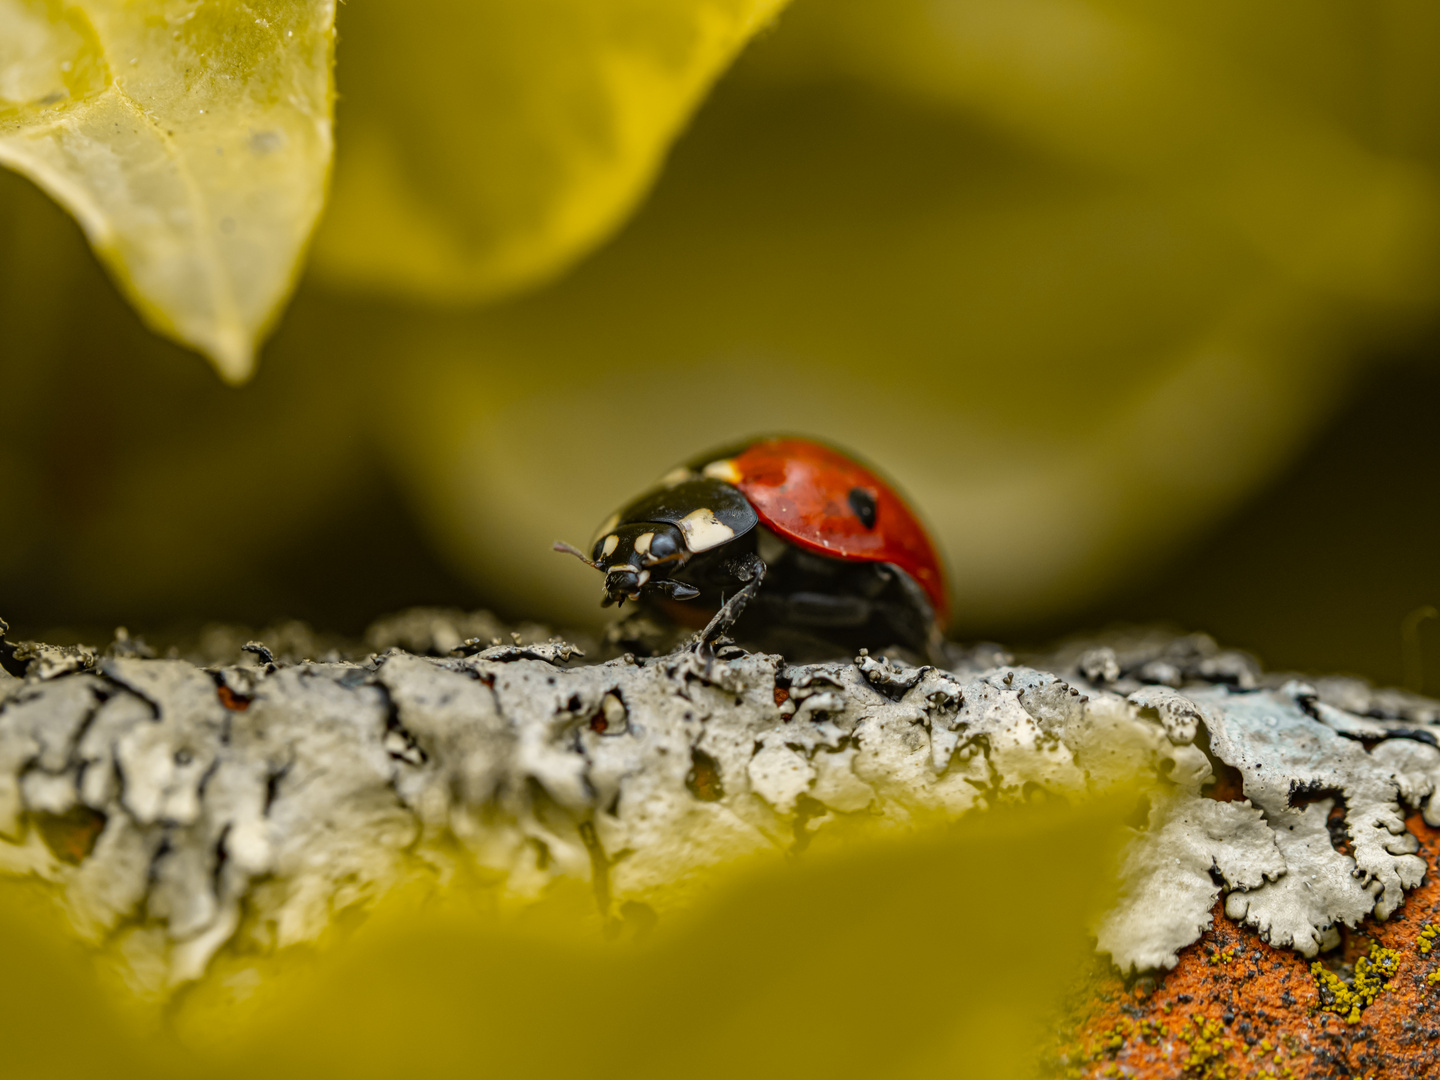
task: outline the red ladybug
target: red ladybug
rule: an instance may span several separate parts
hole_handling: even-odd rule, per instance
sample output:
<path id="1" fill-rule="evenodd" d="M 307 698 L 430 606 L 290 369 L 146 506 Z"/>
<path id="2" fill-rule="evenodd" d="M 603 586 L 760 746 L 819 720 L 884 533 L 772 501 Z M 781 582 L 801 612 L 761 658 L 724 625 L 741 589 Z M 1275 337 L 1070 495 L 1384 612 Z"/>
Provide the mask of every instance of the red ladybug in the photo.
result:
<path id="1" fill-rule="evenodd" d="M 704 650 L 746 615 L 740 629 L 785 626 L 856 647 L 901 644 L 933 654 L 949 617 L 946 583 L 936 550 L 919 520 L 891 485 L 844 453 L 810 439 L 770 436 L 724 452 L 708 454 L 664 476 L 659 486 L 612 515 L 598 530 L 589 558 L 568 544 L 554 545 L 605 573 L 603 605 L 642 601 L 686 623 L 680 601 L 698 600 L 698 607 L 714 610 L 697 643 Z"/>

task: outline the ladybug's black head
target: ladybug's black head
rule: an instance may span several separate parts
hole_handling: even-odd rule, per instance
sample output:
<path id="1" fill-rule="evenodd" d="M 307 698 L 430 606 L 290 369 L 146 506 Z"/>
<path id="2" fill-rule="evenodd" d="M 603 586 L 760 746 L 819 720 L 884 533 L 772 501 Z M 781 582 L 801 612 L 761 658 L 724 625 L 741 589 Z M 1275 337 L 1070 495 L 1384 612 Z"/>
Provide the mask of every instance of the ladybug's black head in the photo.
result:
<path id="1" fill-rule="evenodd" d="M 602 534 L 595 542 L 590 559 L 569 545 L 557 544 L 555 549 L 570 552 L 605 574 L 603 606 L 638 600 L 646 592 L 661 592 L 675 599 L 684 600 L 698 595 L 699 590 L 685 583 L 673 580 L 670 575 L 684 565 L 690 555 L 680 529 L 670 523 L 642 522 L 618 526 Z"/>
<path id="2" fill-rule="evenodd" d="M 640 598 L 642 590 L 661 590 L 673 594 L 678 583 L 670 581 L 670 574 L 679 568 L 688 556 L 682 535 L 676 526 L 666 523 L 627 523 L 612 530 L 596 540 L 592 553 L 593 562 L 606 573 L 602 604 L 606 606 Z"/>

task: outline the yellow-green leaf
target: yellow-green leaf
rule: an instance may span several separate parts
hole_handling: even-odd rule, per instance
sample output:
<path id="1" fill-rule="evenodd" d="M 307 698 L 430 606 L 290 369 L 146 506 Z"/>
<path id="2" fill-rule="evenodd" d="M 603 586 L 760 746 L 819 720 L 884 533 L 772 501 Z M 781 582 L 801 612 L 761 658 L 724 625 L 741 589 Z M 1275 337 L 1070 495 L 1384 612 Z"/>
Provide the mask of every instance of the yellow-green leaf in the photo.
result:
<path id="1" fill-rule="evenodd" d="M 252 371 L 255 346 L 290 291 L 301 254 L 322 205 L 331 154 L 333 0 L 257 0 L 243 5 L 217 0 L 178 0 L 141 4 L 107 0 L 0 0 L 0 162 L 30 177 L 75 216 L 120 285 L 154 328 L 204 352 L 227 379 L 241 381 Z"/>
<path id="2" fill-rule="evenodd" d="M 342 23 L 340 139 L 333 202 L 316 244 L 316 267 L 333 282 L 448 300 L 484 299 L 547 278 L 586 252 L 622 222 L 650 185 L 667 149 L 711 84 L 747 40 L 783 6 L 784 0 L 417 0 L 411 4 L 356 3 L 345 10 Z"/>

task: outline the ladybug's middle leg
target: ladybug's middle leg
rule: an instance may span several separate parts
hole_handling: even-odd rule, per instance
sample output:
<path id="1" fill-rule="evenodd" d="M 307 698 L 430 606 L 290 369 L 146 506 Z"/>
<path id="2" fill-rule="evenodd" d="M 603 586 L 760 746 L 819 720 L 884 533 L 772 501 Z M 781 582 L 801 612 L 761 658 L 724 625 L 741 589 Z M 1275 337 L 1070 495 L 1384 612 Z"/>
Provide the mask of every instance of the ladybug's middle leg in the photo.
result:
<path id="1" fill-rule="evenodd" d="M 713 642 L 731 628 L 763 583 L 767 564 L 755 553 L 747 553 L 736 558 L 723 566 L 724 570 L 742 583 L 742 587 L 723 604 L 701 633 L 696 644 L 697 651 L 708 652 Z"/>

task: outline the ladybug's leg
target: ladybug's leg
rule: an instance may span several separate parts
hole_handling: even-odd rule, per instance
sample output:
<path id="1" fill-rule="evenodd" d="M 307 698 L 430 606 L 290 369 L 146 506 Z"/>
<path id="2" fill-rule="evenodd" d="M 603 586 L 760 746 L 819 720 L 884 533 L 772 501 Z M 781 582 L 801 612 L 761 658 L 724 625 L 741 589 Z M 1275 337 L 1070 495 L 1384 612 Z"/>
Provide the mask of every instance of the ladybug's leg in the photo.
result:
<path id="1" fill-rule="evenodd" d="M 750 600 L 760 588 L 766 572 L 766 563 L 757 555 L 750 553 L 737 557 L 723 568 L 742 583 L 742 587 L 723 604 L 701 633 L 696 645 L 697 652 L 708 653 L 713 642 L 730 629 L 739 617 Z"/>

